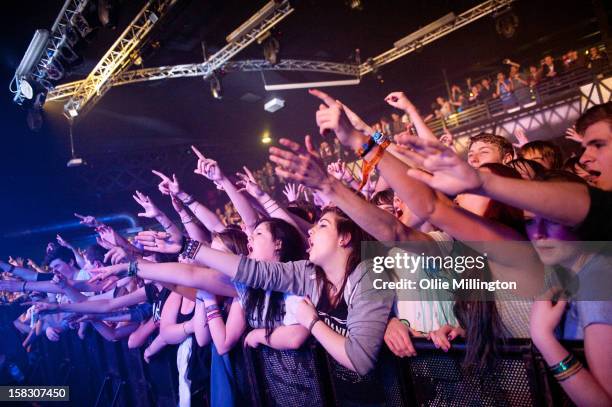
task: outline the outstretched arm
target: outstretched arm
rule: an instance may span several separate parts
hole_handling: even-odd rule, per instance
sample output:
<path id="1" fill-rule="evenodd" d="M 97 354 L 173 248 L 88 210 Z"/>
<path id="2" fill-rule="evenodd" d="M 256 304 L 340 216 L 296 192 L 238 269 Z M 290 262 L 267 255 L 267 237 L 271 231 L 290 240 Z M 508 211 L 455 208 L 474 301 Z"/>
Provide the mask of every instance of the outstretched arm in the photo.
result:
<path id="1" fill-rule="evenodd" d="M 326 174 L 322 163 L 310 140 L 310 136 L 306 136 L 305 144 L 306 150 L 296 143 L 283 138 L 279 142 L 291 151 L 282 150 L 273 146 L 270 150 L 270 160 L 278 164 L 277 170 L 282 176 L 299 182 L 311 188 L 320 190 L 327 199 L 333 202 L 361 227 L 379 241 L 399 241 L 416 240 L 427 241 L 431 239 L 428 235 L 403 225 L 396 217 L 389 213 L 364 200 L 335 178 Z"/>
<path id="2" fill-rule="evenodd" d="M 252 230 L 258 219 L 257 213 L 251 205 L 249 201 L 222 172 L 216 161 L 206 158 L 193 145 L 192 148 L 198 157 L 198 166 L 195 172 L 208 178 L 212 181 L 220 185 L 225 191 L 240 215 L 248 230 Z"/>
<path id="3" fill-rule="evenodd" d="M 415 170 L 408 171 L 410 175 L 447 194 L 455 194 L 466 192 L 483 195 L 512 206 L 529 211 L 561 224 L 573 226 L 580 224 L 586 217 L 589 211 L 591 201 L 588 188 L 584 184 L 564 182 L 543 182 L 522 180 L 504 177 L 476 170 L 460 158 L 450 149 L 437 142 L 422 141 L 415 138 L 410 138 L 409 144 L 414 150 L 413 158 L 418 161 L 421 166 L 432 174 L 428 174 Z"/>
<path id="4" fill-rule="evenodd" d="M 384 99 L 388 104 L 404 111 L 410 118 L 410 120 L 415 126 L 418 136 L 424 139 L 437 140 L 437 138 L 426 124 L 416 108 L 403 92 L 392 92 Z"/>
<path id="5" fill-rule="evenodd" d="M 233 297 L 237 294 L 233 285 L 225 275 L 213 269 L 182 263 L 151 263 L 143 261 L 138 261 L 137 276 L 159 282 L 200 289 L 219 295 Z M 127 273 L 130 264 L 123 263 L 98 269 L 102 272 L 91 280 L 93 281 L 103 280 L 114 275 L 122 275 Z M 223 252 L 219 251 L 203 246 L 199 250 L 211 250 L 210 255 L 213 256 L 219 253 L 226 254 Z M 234 274 L 240 258 L 236 256 L 235 263 Z"/>

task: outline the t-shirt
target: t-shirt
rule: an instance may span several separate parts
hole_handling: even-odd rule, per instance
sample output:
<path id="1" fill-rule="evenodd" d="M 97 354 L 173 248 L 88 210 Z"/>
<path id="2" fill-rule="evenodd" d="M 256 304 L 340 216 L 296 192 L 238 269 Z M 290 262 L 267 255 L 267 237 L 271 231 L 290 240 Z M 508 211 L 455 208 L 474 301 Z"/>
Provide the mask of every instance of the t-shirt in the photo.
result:
<path id="1" fill-rule="evenodd" d="M 285 326 L 299 324 L 295 316 L 295 307 L 304 297 L 283 293 L 284 311 L 280 313 L 284 315 L 282 321 L 277 321 L 274 326 L 279 326 L 283 325 Z M 233 283 L 237 292 L 240 305 L 244 310 L 247 290 L 248 292 L 249 287 L 240 283 Z M 264 322 L 258 320 L 254 315 L 246 315 L 247 321 L 250 327 L 256 329 L 265 327 Z M 265 294 L 264 308 L 262 313 L 262 317 L 267 314 L 270 298 L 272 291 L 268 290 Z"/>
<path id="2" fill-rule="evenodd" d="M 570 301 L 559 330 L 559 335 L 562 339 L 575 340 L 584 340 L 584 329 L 589 325 L 597 323 L 612 325 L 612 257 L 604 254 L 595 254 L 587 261 L 577 274 L 573 275 L 569 271 L 564 271 L 567 277 L 563 279 L 558 276 L 564 272 L 557 269 L 550 279 L 558 286 L 560 280 L 566 280 L 562 285 L 570 296 Z"/>
<path id="3" fill-rule="evenodd" d="M 401 300 L 401 293 L 399 293 L 396 305 L 396 314 L 399 319 L 405 319 L 410 322 L 410 326 L 417 331 L 428 332 L 435 330 L 446 324 L 454 326 L 458 324 L 453 311 L 454 301 L 454 296 L 451 291 L 433 290 L 417 290 L 420 300 Z M 434 231 L 427 234 L 437 243 L 441 256 L 446 256 L 450 254 L 453 248 L 453 238 L 446 233 L 438 231 Z M 436 270 L 434 276 L 428 275 L 435 270 L 426 271 L 420 267 L 415 273 L 414 279 L 418 280 L 426 278 L 435 278 L 452 279 L 456 277 L 447 270 Z M 399 249 L 392 249 L 389 255 L 394 256 L 394 251 Z"/>
<path id="4" fill-rule="evenodd" d="M 612 218 L 611 214 L 612 208 L 612 191 L 605 191 L 593 187 L 589 187 L 590 203 L 589 211 L 585 219 L 577 229 L 583 240 L 592 241 L 607 241 L 612 240 Z"/>
<path id="5" fill-rule="evenodd" d="M 361 376 L 341 365 L 330 357 L 330 362 L 332 365 L 332 373 L 336 395 L 341 404 L 354 405 L 384 405 L 384 391 L 379 381 L 373 372 Z M 317 312 L 320 319 L 328 326 L 337 333 L 345 337 L 348 336 L 347 320 L 348 314 L 348 306 L 343 295 L 335 308 L 331 308 L 327 297 L 323 296 L 317 305 Z"/>

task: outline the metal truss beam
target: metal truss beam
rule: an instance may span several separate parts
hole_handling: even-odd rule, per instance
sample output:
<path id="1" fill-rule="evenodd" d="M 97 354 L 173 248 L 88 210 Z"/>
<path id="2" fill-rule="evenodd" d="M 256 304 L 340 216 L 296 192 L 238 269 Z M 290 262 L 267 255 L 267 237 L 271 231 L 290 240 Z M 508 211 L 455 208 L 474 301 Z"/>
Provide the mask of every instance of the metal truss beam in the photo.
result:
<path id="1" fill-rule="evenodd" d="M 78 37 L 75 33 L 71 38 L 68 34 L 69 28 L 73 25 L 73 21 L 85 8 L 90 0 L 66 0 L 53 25 L 45 49 L 42 53 L 40 58 L 32 70 L 32 76 L 41 82 L 46 88 L 50 89 L 54 87 L 49 81 L 49 70 L 52 66 L 57 55 L 61 47 L 66 46 L 72 47 L 77 40 L 78 42 Z M 19 104 L 23 103 L 24 97 L 17 86 L 16 94 L 14 98 L 15 102 Z"/>
<path id="2" fill-rule="evenodd" d="M 362 63 L 359 68 L 359 72 L 361 76 L 365 75 L 380 67 L 396 60 L 438 39 L 443 37 L 460 28 L 511 4 L 515 0 L 489 0 L 457 16 L 454 21 L 444 25 L 435 30 L 425 34 L 413 41 L 399 48 L 393 48 L 385 52 Z"/>
<path id="3" fill-rule="evenodd" d="M 358 77 L 359 69 L 357 65 L 320 61 L 294 60 L 285 59 L 274 65 L 264 60 L 230 61 L 220 66 L 220 69 L 226 72 L 240 71 L 247 72 L 270 71 L 294 71 L 326 73 Z M 126 71 L 114 77 L 111 81 L 111 86 L 118 86 L 147 81 L 189 77 L 204 77 L 207 71 L 202 64 L 187 64 Z M 81 81 L 64 84 L 57 87 L 46 96 L 48 101 L 64 99 L 70 97 L 79 86 Z"/>
<path id="4" fill-rule="evenodd" d="M 146 36 L 177 0 L 149 0 L 98 63 L 89 75 L 76 88 L 70 100 L 66 103 L 65 108 L 69 113 L 69 117 L 73 118 L 91 108 L 106 92 L 110 87 L 110 80 L 113 76 L 129 67 L 132 63 L 132 55 L 143 43 Z"/>
<path id="5" fill-rule="evenodd" d="M 76 86 L 72 97 L 66 104 L 66 110 L 78 113 L 89 102 L 90 107 L 94 105 L 112 85 L 117 75 L 131 64 L 130 55 L 142 39 L 150 30 L 157 19 L 150 19 L 149 3 L 139 14 L 87 78 Z M 208 78 L 234 56 L 272 28 L 294 11 L 288 0 L 284 0 L 277 5 L 272 13 L 254 26 L 247 32 L 218 51 L 198 67 L 199 72 L 198 76 Z M 158 14 L 162 14 L 175 0 L 157 0 L 152 2 L 159 6 Z M 139 79 L 126 82 L 129 83 L 145 80 L 137 74 L 135 78 L 128 74 L 128 78 Z M 158 71 L 154 67 L 153 71 L 141 70 L 145 77 Z M 179 70 L 189 69 L 190 65 L 179 66 Z M 174 67 L 169 67 L 171 72 L 174 71 Z"/>

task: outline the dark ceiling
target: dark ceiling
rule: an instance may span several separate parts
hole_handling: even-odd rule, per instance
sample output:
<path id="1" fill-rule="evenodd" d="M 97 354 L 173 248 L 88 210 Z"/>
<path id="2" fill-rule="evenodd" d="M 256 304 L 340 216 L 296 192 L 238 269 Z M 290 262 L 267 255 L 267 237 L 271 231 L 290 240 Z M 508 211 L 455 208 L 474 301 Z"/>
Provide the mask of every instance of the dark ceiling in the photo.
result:
<path id="1" fill-rule="evenodd" d="M 77 150 L 86 160 L 104 154 L 106 166 L 122 166 L 112 156 L 118 153 L 190 143 L 208 144 L 223 152 L 224 164 L 233 169 L 243 164 L 260 167 L 266 158 L 266 149 L 259 141 L 262 132 L 268 130 L 275 139 L 282 137 L 300 138 L 303 134 L 316 131 L 313 114 L 318 103 L 303 90 L 266 93 L 261 73 L 233 73 L 223 76 L 223 100 L 212 99 L 207 83 L 200 78 L 186 78 L 129 85 L 111 89 L 92 111 L 78 121 L 75 127 Z M 390 112 L 381 100 L 391 90 L 405 90 L 424 111 L 434 97 L 445 93 L 442 70 L 446 71 L 450 82 L 464 83 L 466 76 L 476 77 L 502 68 L 501 60 L 507 57 L 527 63 L 534 62 L 549 52 L 559 55 L 571 47 L 579 47 L 600 41 L 599 28 L 590 2 L 528 1 L 518 0 L 513 7 L 520 20 L 517 32 L 511 40 L 500 37 L 495 31 L 493 17 L 486 17 L 381 69 L 382 83 L 369 74 L 359 86 L 327 89 L 353 106 L 371 121 Z M 34 133 L 27 128 L 24 111 L 11 102 L 9 90 L 0 95 L 3 145 L 1 182 L 4 188 L 0 206 L 0 233 L 30 228 L 64 220 L 73 209 L 95 213 L 119 210 L 136 211 L 128 193 L 109 202 L 100 196 L 84 196 L 67 187 L 77 170 L 64 167 L 69 155 L 67 122 L 61 114 L 61 104 L 51 102 L 46 105 L 45 123 L 41 131 Z M 466 0 L 444 1 L 363 0 L 363 10 L 351 10 L 344 0 L 295 0 L 296 11 L 279 24 L 275 32 L 281 43 L 281 58 L 321 60 L 347 62 L 358 47 L 364 60 L 392 47 L 393 42 L 451 11 L 459 14 L 480 2 Z M 161 45 L 145 54 L 144 67 L 198 62 L 202 60 L 201 41 L 213 52 L 225 45 L 224 37 L 263 5 L 266 1 L 204 0 L 180 0 L 175 10 L 152 37 Z M 10 0 L 2 3 L 0 79 L 7 86 L 36 28 L 50 27 L 64 0 Z M 118 30 L 100 30 L 82 51 L 85 61 L 68 80 L 75 80 L 85 76 L 144 2 L 121 1 L 120 21 Z M 273 114 L 263 111 L 263 104 L 274 95 L 286 100 L 285 108 Z M 262 59 L 261 47 L 253 44 L 233 59 Z M 288 75 L 266 72 L 264 76 L 268 83 L 281 83 L 288 80 Z M 246 92 L 262 97 L 258 102 L 245 102 L 240 99 Z M 309 74 L 301 77 L 308 80 L 317 79 Z"/>

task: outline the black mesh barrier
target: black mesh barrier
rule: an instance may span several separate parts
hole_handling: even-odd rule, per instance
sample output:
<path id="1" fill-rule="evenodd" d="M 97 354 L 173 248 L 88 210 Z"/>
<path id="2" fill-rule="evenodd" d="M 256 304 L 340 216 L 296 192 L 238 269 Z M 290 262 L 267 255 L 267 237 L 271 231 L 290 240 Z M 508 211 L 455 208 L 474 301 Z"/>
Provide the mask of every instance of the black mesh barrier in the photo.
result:
<path id="1" fill-rule="evenodd" d="M 537 388 L 537 373 L 534 366 L 530 344 L 508 344 L 502 348 L 499 357 L 491 368 L 484 372 L 470 372 L 462 366 L 465 347 L 462 343 L 454 343 L 449 352 L 445 353 L 434 347 L 432 343 L 425 341 L 416 343 L 417 357 L 407 358 L 402 364 L 403 374 L 417 405 L 440 406 L 531 406 L 540 404 Z"/>
<path id="2" fill-rule="evenodd" d="M 529 340 L 512 340 L 503 344 L 492 369 L 486 372 L 468 373 L 462 366 L 465 350 L 463 342 L 453 343 L 450 352 L 444 353 L 427 340 L 413 339 L 417 357 L 399 359 L 383 346 L 377 365 L 368 375 L 362 377 L 336 362 L 313 340 L 296 351 L 278 351 L 261 345 L 258 349 L 236 347 L 229 353 L 237 384 L 237 405 L 262 406 L 518 406 L 574 406 L 547 368 L 545 362 Z M 90 328 L 82 341 L 73 331 L 62 334 L 60 342 L 51 342 L 44 338 L 38 341 L 28 354 L 22 349 L 20 336 L 11 323 L 19 312 L 19 308 L 0 306 L 0 353 L 6 357 L 0 371 L 0 385 L 17 384 L 7 369 L 8 364 L 17 365 L 23 373 L 23 385 L 55 385 L 70 386 L 71 402 L 56 405 L 95 406 L 177 406 L 176 347 L 168 347 L 146 364 L 142 358 L 142 349 L 128 349 L 126 341 L 108 343 Z M 563 342 L 564 346 L 586 365 L 582 341 Z M 192 406 L 207 406 L 208 398 L 204 386 L 192 400 Z M 199 362 L 195 369 L 210 369 Z"/>
<path id="3" fill-rule="evenodd" d="M 326 360 L 320 348 L 308 342 L 301 348 L 297 350 L 279 351 L 263 346 L 248 352 L 250 360 L 253 366 L 251 379 L 257 388 L 258 398 L 257 403 L 266 406 L 323 406 L 332 405 L 333 398 L 329 392 L 328 384 L 328 376 L 326 370 Z"/>

